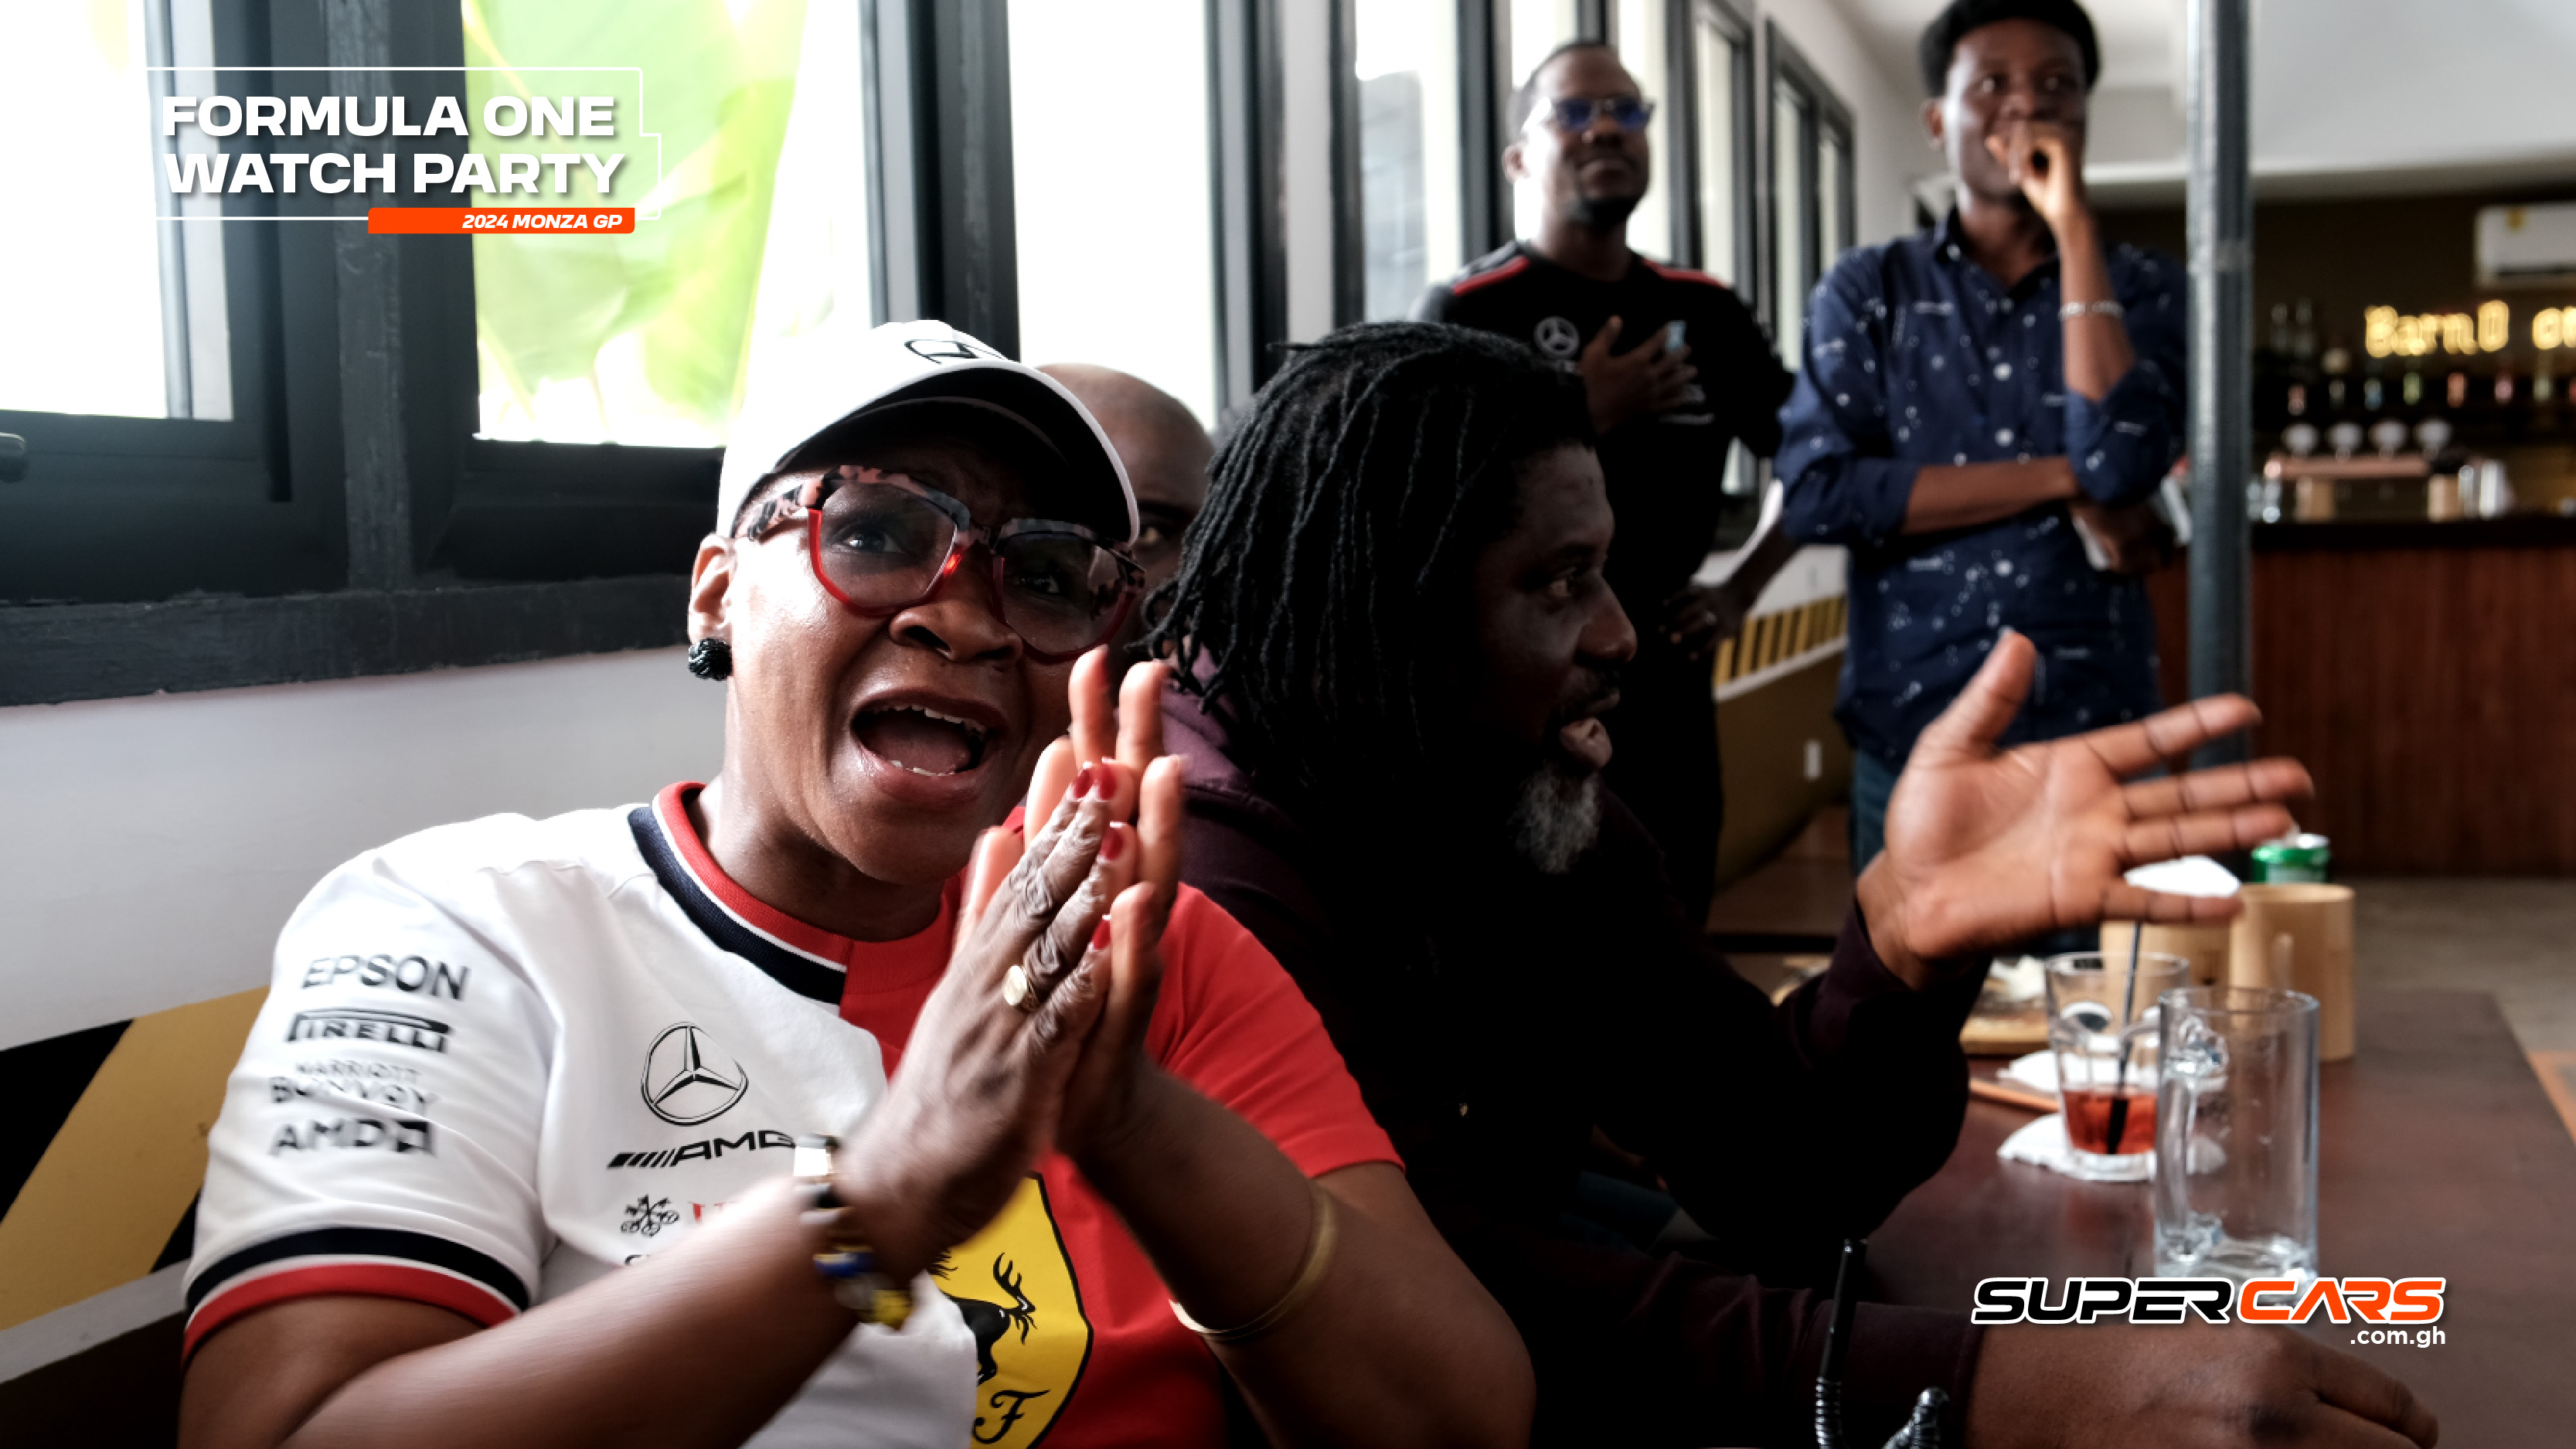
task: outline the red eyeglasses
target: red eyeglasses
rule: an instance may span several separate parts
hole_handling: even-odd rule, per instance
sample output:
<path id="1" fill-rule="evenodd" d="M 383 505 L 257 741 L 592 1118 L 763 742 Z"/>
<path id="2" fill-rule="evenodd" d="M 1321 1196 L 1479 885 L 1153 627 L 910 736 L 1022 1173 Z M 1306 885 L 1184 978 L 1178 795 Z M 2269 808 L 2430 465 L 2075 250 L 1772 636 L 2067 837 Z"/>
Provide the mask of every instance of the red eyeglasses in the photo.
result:
<path id="1" fill-rule="evenodd" d="M 817 580 L 837 601 L 863 616 L 887 616 L 928 598 L 979 544 L 992 560 L 994 590 L 1003 622 L 1022 638 L 1033 659 L 1050 664 L 1075 657 L 1115 634 L 1140 591 L 1143 573 L 1133 561 L 1082 524 L 1024 517 L 988 527 L 976 525 L 965 503 L 904 475 L 845 465 L 761 505 L 736 536 L 754 541 L 800 516 L 808 520 L 808 552 Z"/>

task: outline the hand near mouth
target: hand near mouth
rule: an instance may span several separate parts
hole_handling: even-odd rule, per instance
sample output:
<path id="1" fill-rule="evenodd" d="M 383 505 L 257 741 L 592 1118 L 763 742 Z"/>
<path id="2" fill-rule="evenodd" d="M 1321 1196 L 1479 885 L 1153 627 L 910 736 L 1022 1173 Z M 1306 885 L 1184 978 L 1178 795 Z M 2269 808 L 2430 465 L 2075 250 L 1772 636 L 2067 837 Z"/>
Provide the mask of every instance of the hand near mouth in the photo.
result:
<path id="1" fill-rule="evenodd" d="M 2007 176 L 2054 231 L 2061 231 L 2089 209 L 2082 174 L 2082 137 L 2074 129 L 2055 121 L 2016 120 L 1984 139 L 1988 152 L 2005 167 Z"/>

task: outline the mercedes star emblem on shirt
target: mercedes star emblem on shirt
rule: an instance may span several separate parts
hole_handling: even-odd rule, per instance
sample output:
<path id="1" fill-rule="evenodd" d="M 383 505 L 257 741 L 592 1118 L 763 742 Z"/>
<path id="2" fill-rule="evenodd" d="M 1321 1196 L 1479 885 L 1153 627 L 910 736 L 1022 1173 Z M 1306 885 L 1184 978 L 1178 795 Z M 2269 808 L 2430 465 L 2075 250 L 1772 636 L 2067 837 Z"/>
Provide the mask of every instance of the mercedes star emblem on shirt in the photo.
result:
<path id="1" fill-rule="evenodd" d="M 1580 338 L 1573 324 L 1562 316 L 1547 316 L 1535 326 L 1533 337 L 1536 347 L 1547 356 L 1560 359 L 1575 356 L 1580 347 Z"/>
<path id="2" fill-rule="evenodd" d="M 709 1042 L 699 1027 L 684 1022 L 665 1029 L 649 1049 L 641 1090 L 645 1105 L 659 1118 L 674 1125 L 696 1125 L 721 1115 L 740 1100 L 748 1088 L 748 1074 Z M 710 1058 L 727 1063 L 729 1072 L 716 1066 Z"/>

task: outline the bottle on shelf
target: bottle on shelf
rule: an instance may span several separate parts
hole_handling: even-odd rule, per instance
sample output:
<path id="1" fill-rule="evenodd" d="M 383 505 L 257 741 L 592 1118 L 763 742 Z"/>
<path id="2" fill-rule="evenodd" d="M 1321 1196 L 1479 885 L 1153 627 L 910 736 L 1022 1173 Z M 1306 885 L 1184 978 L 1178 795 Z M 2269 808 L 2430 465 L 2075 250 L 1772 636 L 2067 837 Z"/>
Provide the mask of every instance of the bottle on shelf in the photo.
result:
<path id="1" fill-rule="evenodd" d="M 2320 366 L 2325 376 L 2326 410 L 2330 422 L 2343 421 L 2356 402 L 2348 383 L 2352 362 L 2351 352 L 2339 338 L 2335 338 L 2320 357 Z"/>

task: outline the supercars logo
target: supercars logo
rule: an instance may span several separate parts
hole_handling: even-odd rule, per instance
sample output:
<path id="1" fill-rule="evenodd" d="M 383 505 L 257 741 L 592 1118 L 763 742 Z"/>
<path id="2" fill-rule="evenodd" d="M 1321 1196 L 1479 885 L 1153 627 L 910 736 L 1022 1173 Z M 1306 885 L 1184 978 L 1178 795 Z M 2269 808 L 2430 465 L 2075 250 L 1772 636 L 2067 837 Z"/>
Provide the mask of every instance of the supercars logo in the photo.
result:
<path id="1" fill-rule="evenodd" d="M 1045 1434 L 1083 1373 L 1092 1343 L 1092 1328 L 1084 1312 L 1074 1271 L 1053 1220 L 1043 1179 L 1033 1175 L 1025 1179 L 1007 1207 L 979 1233 L 944 1256 L 931 1270 L 943 1293 L 956 1304 L 974 1337 L 978 1357 L 973 1440 L 980 1445 L 1026 1449 Z"/>
<path id="2" fill-rule="evenodd" d="M 2337 1324 L 2431 1324 L 2442 1317 L 2446 1278 L 2256 1278 L 2240 1284 L 2224 1278 L 2067 1278 L 2057 1290 L 2044 1278 L 1986 1278 L 1978 1284 L 1970 1320 L 1979 1324 L 2094 1322 L 2107 1317 L 2137 1324 L 2179 1324 L 2193 1317 L 2215 1324 L 2237 1322 L 2306 1324 L 2316 1317 Z"/>
<path id="3" fill-rule="evenodd" d="M 719 1117 L 742 1099 L 749 1085 L 746 1071 L 717 1050 L 698 1027 L 684 1022 L 667 1028 L 649 1048 L 641 1086 L 643 1102 L 661 1121 L 688 1127 Z"/>

